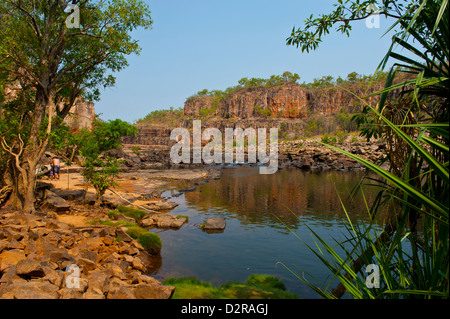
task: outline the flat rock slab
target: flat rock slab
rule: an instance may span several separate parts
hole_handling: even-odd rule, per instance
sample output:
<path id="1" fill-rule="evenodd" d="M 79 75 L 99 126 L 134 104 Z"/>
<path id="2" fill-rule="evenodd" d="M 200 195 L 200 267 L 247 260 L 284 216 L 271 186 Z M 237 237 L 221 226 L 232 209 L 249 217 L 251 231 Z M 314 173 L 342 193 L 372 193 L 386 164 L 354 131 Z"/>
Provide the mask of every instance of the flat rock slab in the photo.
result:
<path id="1" fill-rule="evenodd" d="M 177 203 L 163 200 L 156 200 L 158 201 L 153 201 L 145 203 L 143 206 L 146 207 L 151 210 L 157 211 L 170 210 L 174 208 L 179 205 Z"/>
<path id="2" fill-rule="evenodd" d="M 171 215 L 166 214 L 163 214 L 159 215 L 151 215 L 145 218 L 141 221 L 141 225 L 142 227 L 146 227 L 155 226 L 159 228 L 175 228 L 177 229 L 181 228 L 183 224 L 187 221 L 185 217 L 179 217 Z"/>
<path id="3" fill-rule="evenodd" d="M 15 249 L 13 250 L 9 250 L 3 251 L 0 255 L 0 272 L 4 272 L 4 271 L 12 266 L 16 265 L 20 260 L 26 259 L 26 256 L 23 250 Z"/>
<path id="4" fill-rule="evenodd" d="M 19 275 L 29 277 L 44 277 L 45 275 L 44 269 L 39 261 L 31 259 L 22 259 L 17 263 L 16 268 L 16 274 Z"/>
<path id="5" fill-rule="evenodd" d="M 51 190 L 54 193 L 58 196 L 66 200 L 76 200 L 80 201 L 84 199 L 86 194 L 86 192 L 85 190 L 77 189 L 71 189 L 67 190 L 55 188 Z"/>
<path id="6" fill-rule="evenodd" d="M 0 294 L 3 298 L 12 299 L 57 299 L 59 296 L 58 292 L 59 288 L 55 285 L 48 282 L 17 282 L 0 289 Z"/>
<path id="7" fill-rule="evenodd" d="M 56 212 L 59 212 L 66 211 L 70 210 L 70 204 L 65 200 L 61 197 L 60 197 L 53 192 L 48 190 L 45 190 L 45 198 L 43 203 L 43 207 L 50 209 Z"/>
<path id="8" fill-rule="evenodd" d="M 206 222 L 203 228 L 205 230 L 224 230 L 226 226 L 226 221 L 224 217 L 212 217 L 214 218 L 209 218 Z"/>

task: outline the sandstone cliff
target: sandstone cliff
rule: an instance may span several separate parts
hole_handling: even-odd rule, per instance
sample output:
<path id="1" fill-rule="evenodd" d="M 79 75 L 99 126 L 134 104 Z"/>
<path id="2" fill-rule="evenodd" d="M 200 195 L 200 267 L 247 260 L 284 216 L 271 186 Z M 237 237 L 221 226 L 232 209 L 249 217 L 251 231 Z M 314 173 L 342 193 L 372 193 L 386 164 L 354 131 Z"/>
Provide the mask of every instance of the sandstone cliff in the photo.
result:
<path id="1" fill-rule="evenodd" d="M 358 98 L 382 89 L 382 82 L 366 89 L 364 85 L 348 85 L 344 87 L 332 87 L 320 89 L 308 89 L 293 83 L 286 83 L 286 84 L 269 87 L 259 86 L 261 87 L 242 88 L 224 97 L 220 98 L 208 96 L 190 98 L 185 102 L 184 111 L 184 115 L 191 116 L 199 115 L 200 110 L 214 110 L 216 116 L 227 118 L 230 117 L 235 117 L 243 119 L 255 117 L 268 117 L 298 119 L 307 118 L 311 113 L 328 114 L 332 114 L 340 112 L 341 110 L 352 113 L 360 110 L 361 104 Z M 380 97 L 375 97 L 365 101 L 371 103 L 377 103 Z"/>
<path id="2" fill-rule="evenodd" d="M 68 126 L 75 130 L 84 129 L 82 128 L 91 129 L 92 127 L 92 123 L 96 117 L 95 110 L 93 102 L 81 99 L 77 99 L 66 117 L 64 121 Z M 14 99 L 22 88 L 18 82 L 16 85 L 10 86 L 5 87 L 4 92 L 5 101 L 10 101 Z M 62 107 L 61 105 L 56 107 Z M 0 111 L 0 117 L 1 115 L 1 109 Z"/>

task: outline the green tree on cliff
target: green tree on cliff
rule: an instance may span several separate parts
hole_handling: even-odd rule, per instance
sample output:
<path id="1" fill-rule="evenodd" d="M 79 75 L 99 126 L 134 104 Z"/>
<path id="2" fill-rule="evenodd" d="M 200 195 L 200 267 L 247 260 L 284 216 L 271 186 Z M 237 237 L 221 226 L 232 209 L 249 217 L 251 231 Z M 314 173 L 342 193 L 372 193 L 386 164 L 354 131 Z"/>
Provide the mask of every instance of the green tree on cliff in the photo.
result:
<path id="1" fill-rule="evenodd" d="M 150 28 L 152 22 L 148 5 L 142 0 L 73 1 L 67 0 L 41 1 L 23 0 L 6 0 L 0 2 L 0 83 L 14 86 L 22 91 L 19 95 L 21 100 L 1 107 L 3 115 L 0 136 L 3 158 L 3 167 L 1 171 L 0 190 L 5 185 L 12 188 L 11 199 L 13 206 L 26 212 L 34 212 L 34 195 L 37 163 L 49 144 L 52 132 L 67 115 L 78 98 L 99 99 L 99 88 L 111 86 L 115 83 L 112 73 L 119 71 L 127 66 L 126 55 L 139 54 L 140 48 L 136 40 L 131 37 L 132 31 L 139 27 Z M 54 116 L 58 116 L 59 120 L 55 122 Z M 65 12 L 68 8 L 74 11 Z"/>

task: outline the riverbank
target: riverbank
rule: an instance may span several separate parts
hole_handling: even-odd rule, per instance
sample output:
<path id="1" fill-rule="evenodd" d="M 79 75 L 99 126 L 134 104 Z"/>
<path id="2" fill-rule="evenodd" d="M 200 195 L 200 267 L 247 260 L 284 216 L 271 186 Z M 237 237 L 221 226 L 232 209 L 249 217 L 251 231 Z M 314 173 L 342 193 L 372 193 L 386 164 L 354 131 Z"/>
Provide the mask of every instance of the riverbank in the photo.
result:
<path id="1" fill-rule="evenodd" d="M 161 197 L 162 190 L 157 188 L 171 189 L 180 183 L 195 182 L 204 182 L 209 178 L 217 178 L 217 173 L 211 173 L 206 170 L 161 171 L 157 170 L 145 172 L 137 177 L 135 173 L 122 173 L 118 180 L 120 186 L 115 190 L 106 193 L 101 206 L 93 206 L 95 195 L 92 189 L 84 186 L 82 178 L 75 166 L 65 174 L 63 169 L 60 180 L 39 180 L 37 187 L 37 203 L 39 207 L 36 214 L 32 215 L 13 211 L 4 206 L 0 215 L 0 298 L 31 299 L 166 299 L 172 296 L 175 287 L 165 285 L 150 276 L 152 269 L 161 264 L 161 257 L 157 251 L 145 248 L 132 234 L 129 230 L 135 231 L 136 220 L 123 214 L 112 215 L 112 209 L 124 206 L 137 206 L 147 210 L 149 216 L 171 216 L 168 212 L 177 205 Z M 172 227 L 172 224 L 156 224 L 152 227 Z M 76 265 L 75 273 L 67 270 L 69 265 Z M 172 222 L 176 222 L 178 218 L 174 217 Z M 183 226 L 178 223 L 175 227 Z"/>
<path id="2" fill-rule="evenodd" d="M 340 142 L 333 138 L 328 138 L 321 136 L 306 139 L 288 140 L 280 140 L 278 146 L 278 169 L 291 168 L 296 168 L 310 170 L 338 170 L 342 171 L 361 170 L 366 169 L 363 165 L 345 155 L 322 144 L 332 144 L 338 148 L 350 153 L 355 154 L 369 161 L 374 162 L 385 157 L 385 144 L 376 140 L 372 140 L 368 142 L 355 135 L 349 135 L 347 138 Z M 170 158 L 170 153 L 171 147 L 167 145 L 150 146 L 148 145 L 129 145 L 124 145 L 123 149 L 111 151 L 108 155 L 113 156 L 124 161 L 124 168 L 128 170 L 163 168 L 198 168 L 209 167 L 204 163 L 197 164 L 189 163 L 173 164 Z M 247 160 L 248 151 L 247 146 L 244 149 L 244 156 Z"/>
<path id="3" fill-rule="evenodd" d="M 137 150 L 126 145 L 122 150 L 116 150 L 107 155 L 119 157 L 125 162 L 117 179 L 119 186 L 106 192 L 100 207 L 93 206 L 95 199 L 95 190 L 84 183 L 80 166 L 62 167 L 60 180 L 40 179 L 37 185 L 37 204 L 39 208 L 36 215 L 26 215 L 3 208 L 0 217 L 0 298 L 67 299 L 98 299 L 171 298 L 175 288 L 164 284 L 151 276 L 152 270 L 159 267 L 162 263 L 160 255 L 143 247 L 139 240 L 129 235 L 130 222 L 140 227 L 169 228 L 179 229 L 187 222 L 185 218 L 169 214 L 178 204 L 163 197 L 163 191 L 170 191 L 174 197 L 181 193 L 193 191 L 197 186 L 220 177 L 222 171 L 208 166 L 187 164 L 175 165 L 170 164 L 170 149 L 148 147 Z M 348 160 L 344 155 L 319 145 L 318 141 L 289 141 L 280 144 L 279 167 L 283 168 L 352 170 L 361 169 L 356 162 Z M 382 155 L 383 146 L 369 143 L 356 142 L 342 145 L 345 150 L 373 159 Z M 149 215 L 138 221 L 117 211 L 112 215 L 111 211 L 121 206 L 137 207 Z M 66 268 L 73 263 L 80 271 L 78 288 L 69 288 L 71 275 Z"/>

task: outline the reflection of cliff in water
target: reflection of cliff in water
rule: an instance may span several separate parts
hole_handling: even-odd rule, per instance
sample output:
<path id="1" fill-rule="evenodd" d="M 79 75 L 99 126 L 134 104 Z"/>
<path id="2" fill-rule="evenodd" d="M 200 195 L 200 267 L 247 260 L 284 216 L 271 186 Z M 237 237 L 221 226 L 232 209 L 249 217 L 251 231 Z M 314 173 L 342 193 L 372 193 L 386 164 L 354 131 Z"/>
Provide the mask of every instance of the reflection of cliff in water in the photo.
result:
<path id="1" fill-rule="evenodd" d="M 279 218 L 290 227 L 296 228 L 299 223 L 298 216 L 316 220 L 322 223 L 329 221 L 330 225 L 335 222 L 346 221 L 346 217 L 340 202 L 340 197 L 351 217 L 355 219 L 369 221 L 363 198 L 360 192 L 350 200 L 349 195 L 353 188 L 360 180 L 364 173 L 359 172 L 339 172 L 335 171 L 315 172 L 299 170 L 282 170 L 272 175 L 260 175 L 258 169 L 252 168 L 240 168 L 238 169 L 225 169 L 221 178 L 200 186 L 197 190 L 185 194 L 189 206 L 198 210 L 206 212 L 214 206 L 216 211 L 222 211 L 226 214 L 233 214 L 243 224 L 262 224 L 286 228 L 279 222 Z M 374 201 L 377 192 L 376 188 L 365 186 L 364 195 L 369 205 Z"/>

